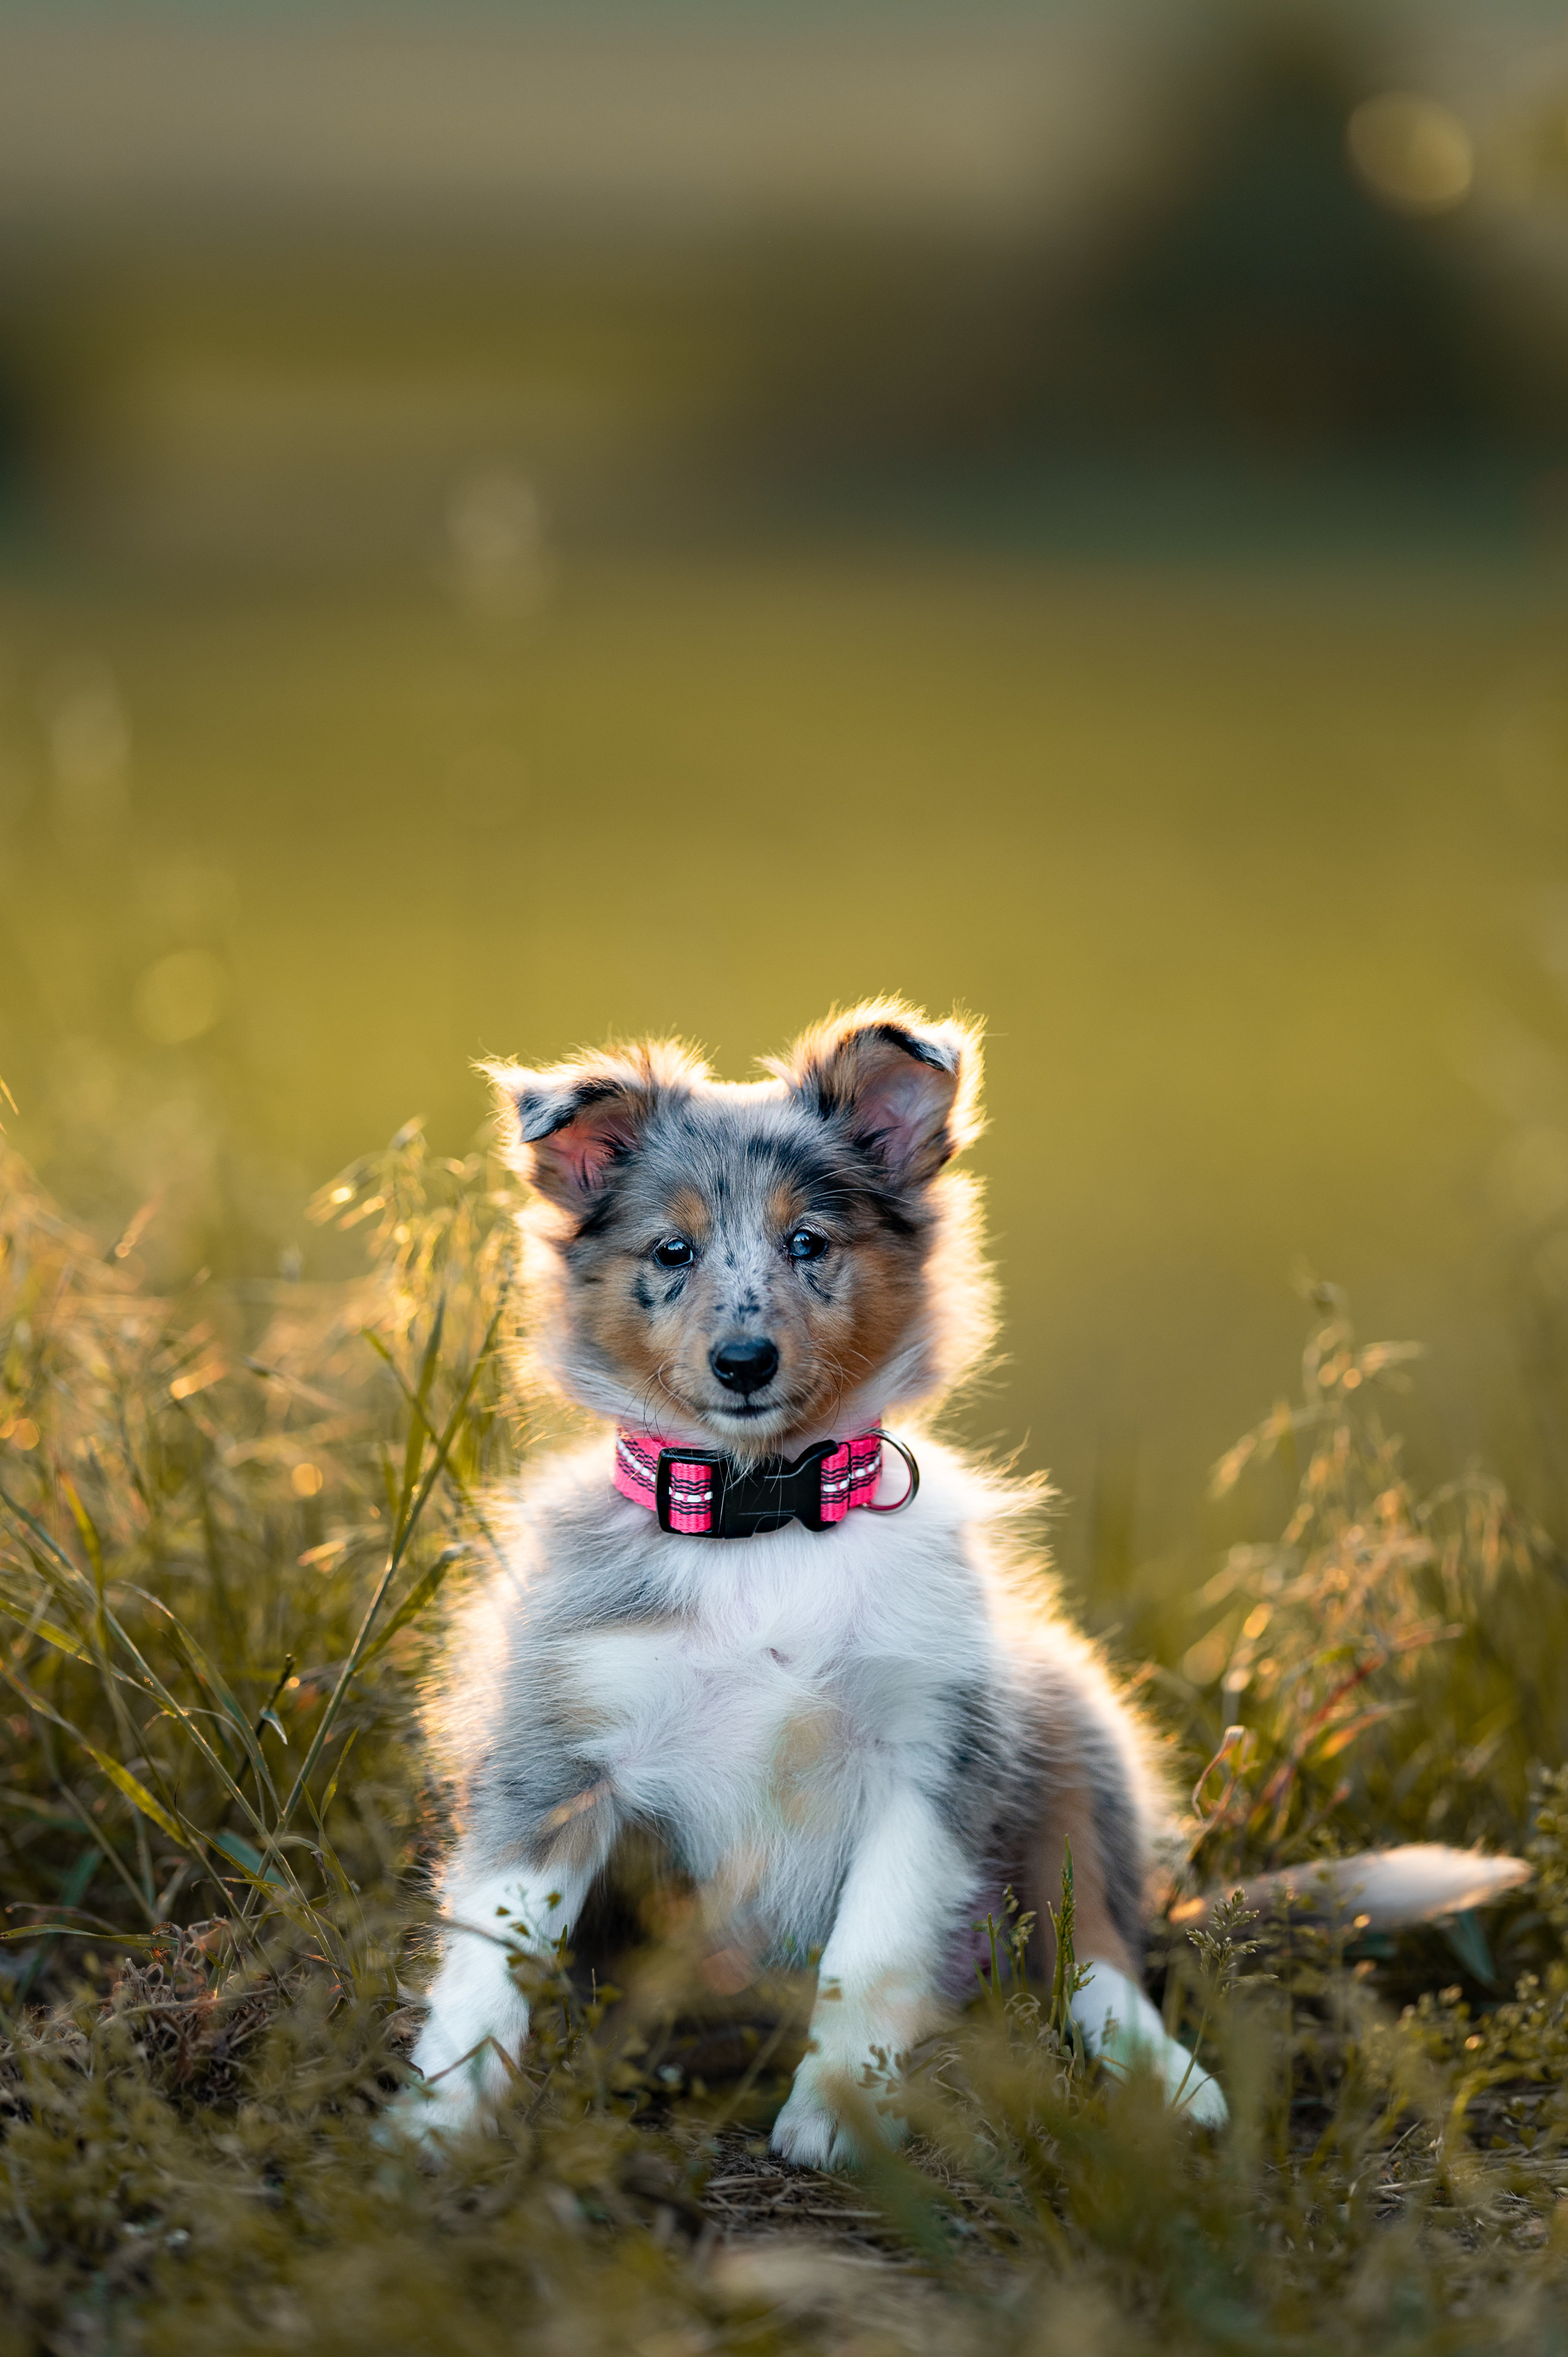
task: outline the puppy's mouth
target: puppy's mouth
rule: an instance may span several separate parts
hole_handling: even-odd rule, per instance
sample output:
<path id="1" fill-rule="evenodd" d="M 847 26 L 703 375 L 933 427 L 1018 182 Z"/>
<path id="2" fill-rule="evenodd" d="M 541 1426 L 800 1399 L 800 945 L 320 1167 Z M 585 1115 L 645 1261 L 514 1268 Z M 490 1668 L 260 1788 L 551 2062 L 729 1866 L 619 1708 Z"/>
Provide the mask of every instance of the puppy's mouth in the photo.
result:
<path id="1" fill-rule="evenodd" d="M 805 1411 L 805 1404 L 786 1397 L 742 1398 L 732 1395 L 714 1401 L 681 1401 L 682 1407 L 711 1426 L 737 1432 L 790 1431 Z"/>

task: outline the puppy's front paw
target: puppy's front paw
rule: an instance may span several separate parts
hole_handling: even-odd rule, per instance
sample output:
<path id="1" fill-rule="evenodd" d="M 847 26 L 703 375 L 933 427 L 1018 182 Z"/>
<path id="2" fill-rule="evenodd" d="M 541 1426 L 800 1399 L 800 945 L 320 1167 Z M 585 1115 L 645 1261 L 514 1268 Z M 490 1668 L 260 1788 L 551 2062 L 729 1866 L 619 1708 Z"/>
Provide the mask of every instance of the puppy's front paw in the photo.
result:
<path id="1" fill-rule="evenodd" d="M 798 2071 L 790 2094 L 776 2119 L 771 2138 L 772 2152 L 798 2166 L 829 2169 L 851 2169 L 865 2158 L 865 2135 L 872 2135 L 884 2146 L 898 2145 L 908 2133 L 907 2125 L 899 2116 L 878 2107 L 875 2090 L 857 2090 L 853 2126 L 833 2100 L 834 2093 L 854 2087 L 854 2075 L 845 2066 L 828 2067 L 817 2056 L 808 2056 Z"/>
<path id="2" fill-rule="evenodd" d="M 1175 2110 L 1205 2126 L 1217 2129 L 1226 2126 L 1230 2117 L 1227 2101 L 1217 2080 L 1194 2061 L 1187 2072 L 1185 2050 L 1177 2050 L 1183 2060 L 1179 2070 L 1175 2056 L 1167 2063 L 1167 2093 Z"/>
<path id="3" fill-rule="evenodd" d="M 770 2140 L 772 2153 L 799 2167 L 827 2169 L 849 2166 L 857 2156 L 856 2147 L 834 2115 L 796 2088 L 777 2117 Z"/>
<path id="4" fill-rule="evenodd" d="M 384 2148 L 410 2153 L 434 2165 L 439 2164 L 445 2148 L 483 2122 L 486 2108 L 470 2084 L 453 2086 L 443 2081 L 428 2085 L 420 2082 L 409 2085 L 382 2110 L 375 2125 L 374 2137 Z"/>
<path id="5" fill-rule="evenodd" d="M 1134 1981 L 1102 1961 L 1094 1961 L 1071 2001 L 1073 2014 L 1083 2033 L 1089 2053 L 1098 2056 L 1112 2076 L 1124 2077 L 1135 2070 L 1152 2070 L 1162 2079 L 1167 2101 L 1188 2118 L 1208 2127 L 1223 2126 L 1230 2115 L 1220 2087 L 1187 2050 L 1166 2033 L 1162 2018 Z"/>
<path id="6" fill-rule="evenodd" d="M 1101 2046 L 1101 2061 L 1115 2076 L 1124 2076 L 1130 2068 L 1152 2068 L 1163 2078 L 1167 2103 L 1183 2116 L 1208 2128 L 1220 2128 L 1229 2121 L 1229 2108 L 1220 2086 L 1183 2045 L 1162 2033 L 1155 2035 L 1123 2032 L 1118 2026 Z"/>
<path id="7" fill-rule="evenodd" d="M 417 2043 L 412 2061 L 421 2076 L 404 2089 L 382 2112 L 378 2127 L 379 2139 L 387 2146 L 416 2147 L 428 2158 L 438 2160 L 444 2148 L 476 2130 L 490 2128 L 513 2077 L 513 2067 L 496 2038 L 487 2038 L 455 2061 L 447 2061 L 453 2041 L 432 2023 Z"/>

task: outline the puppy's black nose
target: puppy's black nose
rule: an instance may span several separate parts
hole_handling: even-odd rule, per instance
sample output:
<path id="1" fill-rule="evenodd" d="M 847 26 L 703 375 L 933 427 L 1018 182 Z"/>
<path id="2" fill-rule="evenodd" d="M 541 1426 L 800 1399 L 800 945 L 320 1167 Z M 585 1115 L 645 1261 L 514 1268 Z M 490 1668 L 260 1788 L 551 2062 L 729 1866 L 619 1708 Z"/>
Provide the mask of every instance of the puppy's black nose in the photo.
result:
<path id="1" fill-rule="evenodd" d="M 767 1338 L 727 1341 L 714 1348 L 709 1360 L 715 1376 L 726 1387 L 746 1395 L 768 1383 L 779 1366 L 779 1355 L 776 1345 Z"/>

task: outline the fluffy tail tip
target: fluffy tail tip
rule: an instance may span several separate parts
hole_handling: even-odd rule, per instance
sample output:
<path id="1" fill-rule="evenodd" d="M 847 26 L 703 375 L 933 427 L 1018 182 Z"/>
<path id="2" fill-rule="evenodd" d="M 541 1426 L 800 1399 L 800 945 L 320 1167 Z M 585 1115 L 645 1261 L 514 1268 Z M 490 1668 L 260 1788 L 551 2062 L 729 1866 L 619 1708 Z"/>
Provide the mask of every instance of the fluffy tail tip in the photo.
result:
<path id="1" fill-rule="evenodd" d="M 1529 1880 L 1533 1870 L 1526 1860 L 1455 1849 L 1437 1844 L 1418 1844 L 1367 1852 L 1349 1858 L 1312 1862 L 1254 1878 L 1240 1885 L 1248 1904 L 1266 1913 L 1283 1898 L 1305 1916 L 1316 1920 L 1357 1921 L 1360 1929 L 1384 1931 L 1435 1920 L 1494 1903 Z M 1181 1903 L 1172 1910 L 1172 1922 L 1188 1923 L 1206 1919 L 1222 1891 L 1214 1891 Z"/>

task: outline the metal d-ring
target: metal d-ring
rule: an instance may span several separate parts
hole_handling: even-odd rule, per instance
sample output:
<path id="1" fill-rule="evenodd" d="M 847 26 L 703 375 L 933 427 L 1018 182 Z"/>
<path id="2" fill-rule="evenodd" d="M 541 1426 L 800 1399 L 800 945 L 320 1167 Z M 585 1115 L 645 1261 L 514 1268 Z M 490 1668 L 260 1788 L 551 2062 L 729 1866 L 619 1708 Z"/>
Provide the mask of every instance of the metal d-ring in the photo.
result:
<path id="1" fill-rule="evenodd" d="M 912 1502 L 918 1491 L 920 1478 L 918 1463 L 910 1449 L 884 1428 L 879 1426 L 873 1428 L 877 1437 L 896 1450 L 905 1462 L 909 1475 L 909 1485 L 904 1495 L 891 1504 L 879 1505 L 867 1501 L 867 1510 L 880 1513 L 893 1513 L 901 1511 Z"/>

